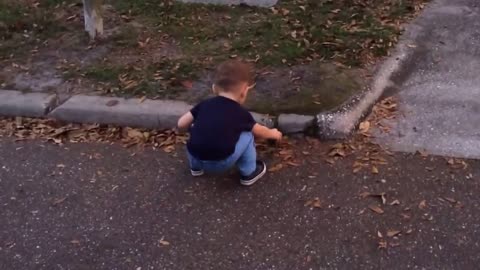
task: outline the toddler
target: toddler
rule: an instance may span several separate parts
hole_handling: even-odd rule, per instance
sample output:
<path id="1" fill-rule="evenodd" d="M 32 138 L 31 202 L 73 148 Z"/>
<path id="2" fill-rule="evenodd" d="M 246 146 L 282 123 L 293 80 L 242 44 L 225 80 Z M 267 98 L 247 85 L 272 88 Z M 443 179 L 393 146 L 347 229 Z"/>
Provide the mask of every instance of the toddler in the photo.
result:
<path id="1" fill-rule="evenodd" d="M 249 91 L 254 87 L 252 70 L 248 64 L 235 60 L 231 60 L 222 64 L 217 68 L 212 89 L 217 96 L 201 102 L 179 119 L 178 124 L 179 129 L 190 129 L 190 139 L 187 144 L 187 149 L 191 172 L 193 176 L 199 176 L 209 172 L 217 173 L 226 171 L 235 165 L 241 173 L 240 184 L 247 186 L 252 185 L 266 173 L 266 167 L 265 163 L 257 159 L 254 138 L 280 140 L 283 134 L 276 129 L 270 129 L 260 124 L 256 123 L 251 114 L 242 106 L 245 102 Z"/>

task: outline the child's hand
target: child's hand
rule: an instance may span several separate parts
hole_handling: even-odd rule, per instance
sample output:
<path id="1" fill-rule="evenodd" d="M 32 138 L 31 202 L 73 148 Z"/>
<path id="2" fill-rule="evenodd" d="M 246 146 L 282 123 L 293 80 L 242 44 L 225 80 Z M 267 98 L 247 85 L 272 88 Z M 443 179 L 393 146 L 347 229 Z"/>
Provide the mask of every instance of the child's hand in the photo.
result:
<path id="1" fill-rule="evenodd" d="M 283 134 L 277 129 L 271 129 L 271 138 L 275 140 L 280 141 L 282 138 Z"/>

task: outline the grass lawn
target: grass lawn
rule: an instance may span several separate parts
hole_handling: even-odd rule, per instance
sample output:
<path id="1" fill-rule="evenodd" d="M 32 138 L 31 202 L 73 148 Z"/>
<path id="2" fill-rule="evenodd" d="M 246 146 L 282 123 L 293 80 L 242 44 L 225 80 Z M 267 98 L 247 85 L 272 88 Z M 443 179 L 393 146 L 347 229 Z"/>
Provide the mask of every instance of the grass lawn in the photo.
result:
<path id="1" fill-rule="evenodd" d="M 190 89 L 193 81 L 207 81 L 204 74 L 220 62 L 230 58 L 240 58 L 254 63 L 260 73 L 267 71 L 275 73 L 279 70 L 303 66 L 333 65 L 341 70 L 362 69 L 388 53 L 389 49 L 394 46 L 402 30 L 402 25 L 416 14 L 428 0 L 282 0 L 272 9 L 243 6 L 221 6 L 198 4 L 185 4 L 169 0 L 107 0 L 104 12 L 106 31 L 112 30 L 108 37 L 94 46 L 106 46 L 109 52 L 86 64 L 79 65 L 73 62 L 60 68 L 66 79 L 71 82 L 79 78 L 88 81 L 105 94 L 167 98 L 181 98 Z M 0 58 L 7 62 L 27 60 L 28 51 L 44 45 L 52 50 L 63 44 L 52 45 L 58 37 L 66 33 L 82 37 L 71 49 L 82 50 L 89 45 L 82 28 L 82 8 L 80 0 L 19 0 L 3 0 L 0 4 Z M 294 91 L 316 95 L 311 86 L 300 83 Z M 291 92 L 293 87 L 287 86 L 284 92 Z M 329 93 L 322 88 L 321 93 Z M 362 88 L 354 84 L 353 88 Z"/>

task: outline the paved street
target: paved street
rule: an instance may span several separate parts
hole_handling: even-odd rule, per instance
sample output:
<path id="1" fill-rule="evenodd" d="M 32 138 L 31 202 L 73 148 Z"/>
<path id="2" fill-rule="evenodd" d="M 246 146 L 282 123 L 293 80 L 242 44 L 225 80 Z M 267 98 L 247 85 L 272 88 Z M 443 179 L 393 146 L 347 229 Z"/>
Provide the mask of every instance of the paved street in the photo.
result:
<path id="1" fill-rule="evenodd" d="M 398 90 L 396 97 L 399 101 L 400 117 L 392 123 L 394 127 L 392 132 L 380 139 L 387 145 L 401 151 L 413 151 L 424 149 L 431 153 L 471 158 L 480 158 L 480 135 L 478 127 L 480 126 L 480 79 L 478 72 L 480 65 L 480 3 L 476 0 L 436 0 L 408 27 L 408 32 L 404 36 L 408 44 L 409 50 L 414 50 L 413 56 L 404 66 L 402 72 L 394 79 Z"/>
<path id="2" fill-rule="evenodd" d="M 478 200 L 480 167 L 479 161 L 468 161 L 468 167 L 449 165 L 445 159 L 406 154 L 385 155 L 387 165 L 378 167 L 379 174 L 373 174 L 368 168 L 352 174 L 353 154 L 330 165 L 323 160 L 331 145 L 322 144 L 317 147 L 303 140 L 296 141 L 297 164 L 269 174 L 259 183 L 249 188 L 242 187 L 234 180 L 236 176 L 191 178 L 186 170 L 182 151 L 167 154 L 160 150 L 124 148 L 117 144 L 66 144 L 61 146 L 37 140 L 14 142 L 6 136 L 0 142 L 0 269 L 284 269 L 476 269 L 480 259 Z M 382 204 L 381 197 L 369 196 L 365 192 L 385 194 L 386 203 Z M 269 166 L 276 161 L 268 158 Z"/>

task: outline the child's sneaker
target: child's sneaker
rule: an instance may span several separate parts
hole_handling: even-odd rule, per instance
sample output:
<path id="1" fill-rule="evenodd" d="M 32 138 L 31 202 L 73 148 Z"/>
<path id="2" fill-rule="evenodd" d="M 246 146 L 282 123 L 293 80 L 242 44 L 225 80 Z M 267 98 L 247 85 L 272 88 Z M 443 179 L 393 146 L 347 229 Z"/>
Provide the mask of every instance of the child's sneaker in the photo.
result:
<path id="1" fill-rule="evenodd" d="M 204 175 L 204 171 L 202 170 L 197 170 L 191 169 L 191 175 L 195 177 L 201 176 Z"/>
<path id="2" fill-rule="evenodd" d="M 266 172 L 266 166 L 264 162 L 259 160 L 257 160 L 256 163 L 256 168 L 254 172 L 248 176 L 241 176 L 240 183 L 245 186 L 249 186 L 252 185 L 262 177 Z"/>

